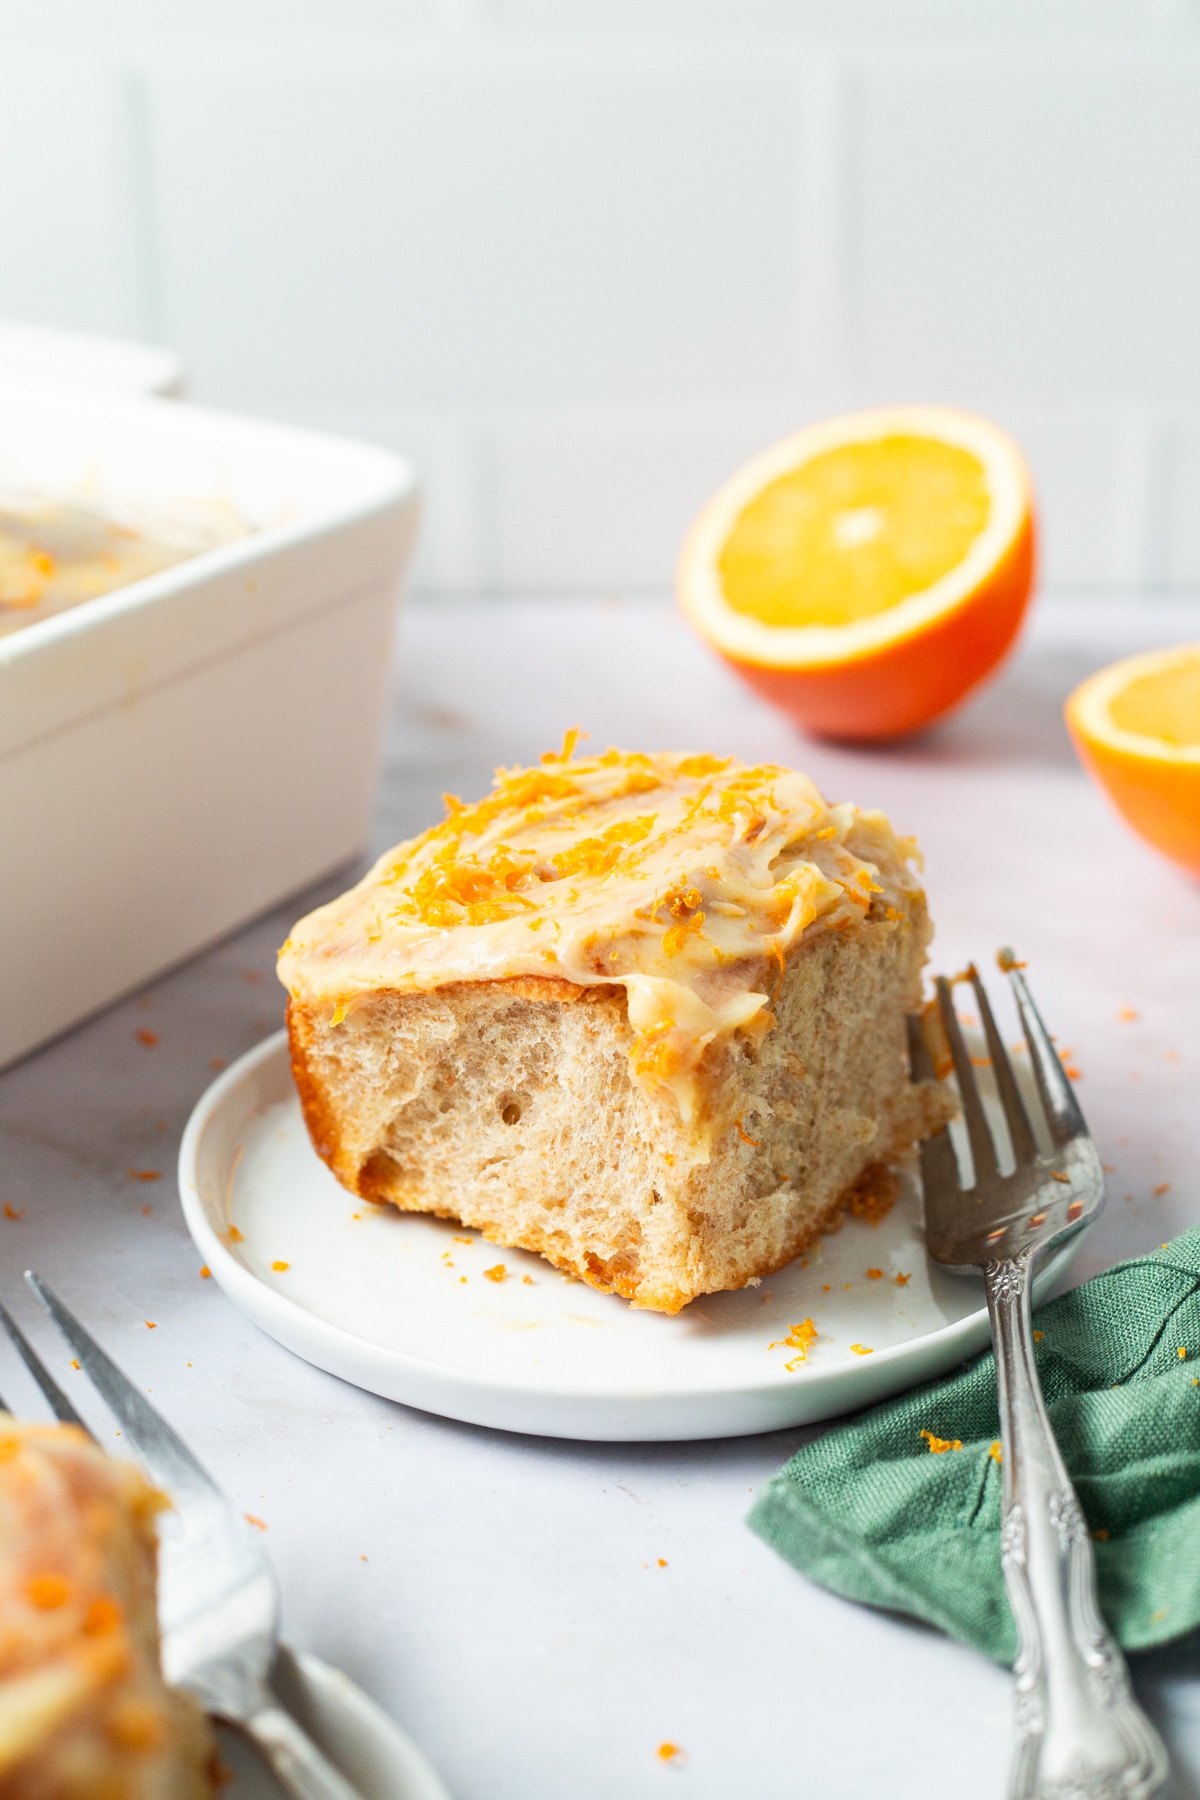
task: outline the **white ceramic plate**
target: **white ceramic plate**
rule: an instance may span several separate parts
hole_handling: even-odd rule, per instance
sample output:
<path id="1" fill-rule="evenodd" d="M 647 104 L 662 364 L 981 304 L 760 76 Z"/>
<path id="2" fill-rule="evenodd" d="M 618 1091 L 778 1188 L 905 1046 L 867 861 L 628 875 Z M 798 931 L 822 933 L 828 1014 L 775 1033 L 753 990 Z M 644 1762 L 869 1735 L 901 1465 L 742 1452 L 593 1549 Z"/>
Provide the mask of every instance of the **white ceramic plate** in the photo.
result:
<path id="1" fill-rule="evenodd" d="M 562 1275 L 535 1255 L 497 1248 L 461 1226 L 359 1202 L 339 1186 L 310 1147 L 292 1082 L 284 1032 L 250 1051 L 212 1084 L 193 1112 L 180 1147 L 179 1183 L 187 1223 L 203 1260 L 234 1304 L 278 1341 L 312 1363 L 370 1391 L 432 1412 L 501 1429 L 581 1439 L 654 1441 L 752 1434 L 836 1416 L 940 1374 L 989 1342 L 980 1281 L 943 1274 L 926 1260 L 915 1188 L 875 1227 L 856 1220 L 756 1288 L 702 1298 L 674 1317 L 646 1313 Z M 792 1326 L 809 1317 L 821 1334 L 803 1363 L 785 1341 Z M 1078 1237 L 1045 1264 L 1034 1289 L 1040 1296 L 1065 1268 Z"/>
<path id="2" fill-rule="evenodd" d="M 353 1782 L 365 1800 L 450 1800 L 446 1789 L 423 1755 L 393 1721 L 346 1676 L 312 1655 L 283 1651 L 275 1677 L 276 1688 L 292 1712 L 344 1775 Z M 284 1792 L 253 1748 L 231 1730 L 219 1726 L 220 1757 L 232 1780 L 219 1791 L 230 1800 L 284 1800 Z"/>

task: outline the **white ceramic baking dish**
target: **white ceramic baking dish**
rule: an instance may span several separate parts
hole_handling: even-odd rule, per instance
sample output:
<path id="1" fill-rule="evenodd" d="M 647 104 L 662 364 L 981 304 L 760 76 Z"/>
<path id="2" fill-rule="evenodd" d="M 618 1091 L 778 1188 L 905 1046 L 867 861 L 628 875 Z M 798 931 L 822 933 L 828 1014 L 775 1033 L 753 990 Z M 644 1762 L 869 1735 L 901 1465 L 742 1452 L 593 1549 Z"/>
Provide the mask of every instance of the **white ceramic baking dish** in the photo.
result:
<path id="1" fill-rule="evenodd" d="M 178 397 L 184 392 L 185 374 L 180 357 L 171 350 L 130 341 L 0 319 L 0 382 L 36 380 L 74 388 L 92 389 L 118 395 L 154 395 Z"/>
<path id="2" fill-rule="evenodd" d="M 153 399 L 132 401 L 8 383 L 0 388 L 0 487 L 13 484 L 142 517 L 224 505 L 254 527 L 248 535 L 0 639 L 0 1067 L 356 855 L 366 844 L 387 698 L 391 642 L 400 578 L 415 535 L 418 502 L 412 468 L 383 450 Z"/>

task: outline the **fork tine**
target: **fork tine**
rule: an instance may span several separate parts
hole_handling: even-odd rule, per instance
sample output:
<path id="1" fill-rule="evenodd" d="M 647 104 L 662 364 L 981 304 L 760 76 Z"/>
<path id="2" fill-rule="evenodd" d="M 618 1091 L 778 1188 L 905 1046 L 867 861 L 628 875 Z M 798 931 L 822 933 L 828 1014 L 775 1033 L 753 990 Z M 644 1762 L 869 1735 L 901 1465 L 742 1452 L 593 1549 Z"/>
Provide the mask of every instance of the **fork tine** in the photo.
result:
<path id="1" fill-rule="evenodd" d="M 963 1105 L 974 1167 L 974 1179 L 976 1191 L 998 1174 L 998 1166 L 994 1142 L 984 1113 L 976 1080 L 953 1003 L 951 982 L 939 975 L 936 985 L 940 1014 L 949 1045 Z"/>
<path id="2" fill-rule="evenodd" d="M 209 1475 L 178 1436 L 128 1380 L 42 1279 L 32 1271 L 26 1271 L 25 1279 L 76 1354 L 85 1373 L 117 1419 L 156 1482 L 177 1500 L 181 1494 L 205 1492 L 227 1504 Z"/>
<path id="3" fill-rule="evenodd" d="M 970 969 L 971 984 L 978 1004 L 999 1093 L 1008 1126 L 1015 1162 L 1019 1166 L 1038 1157 L 1037 1145 L 1023 1100 L 1017 1085 L 1010 1060 L 997 1028 L 987 994 L 973 963 Z"/>
<path id="4" fill-rule="evenodd" d="M 1003 948 L 998 955 L 999 966 L 1007 972 L 1015 995 L 1039 1091 L 1053 1142 L 1059 1146 L 1087 1132 L 1087 1127 L 1072 1088 L 1012 951 Z"/>
<path id="5" fill-rule="evenodd" d="M 919 1153 L 923 1190 L 927 1207 L 936 1197 L 957 1194 L 959 1190 L 958 1162 L 948 1128 L 944 1127 L 920 1142 Z M 934 1080 L 936 1074 L 920 1016 L 908 1015 L 910 1071 L 914 1080 Z"/>
<path id="6" fill-rule="evenodd" d="M 0 1323 L 12 1342 L 57 1419 L 61 1422 L 78 1426 L 91 1438 L 95 1436 L 55 1381 L 5 1306 L 0 1302 Z"/>

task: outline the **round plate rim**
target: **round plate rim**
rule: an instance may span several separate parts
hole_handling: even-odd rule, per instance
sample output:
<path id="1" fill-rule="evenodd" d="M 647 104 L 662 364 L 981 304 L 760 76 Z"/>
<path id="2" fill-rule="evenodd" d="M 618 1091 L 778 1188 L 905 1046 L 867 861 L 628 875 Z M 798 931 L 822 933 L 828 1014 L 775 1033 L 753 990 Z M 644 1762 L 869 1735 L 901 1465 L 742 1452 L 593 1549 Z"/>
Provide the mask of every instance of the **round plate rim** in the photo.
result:
<path id="1" fill-rule="evenodd" d="M 234 1256 L 209 1223 L 199 1191 L 195 1165 L 204 1132 L 223 1106 L 264 1065 L 287 1055 L 288 1034 L 283 1028 L 244 1053 L 208 1085 L 191 1112 L 180 1144 L 177 1181 L 185 1223 L 213 1278 L 236 1307 L 271 1336 L 315 1366 L 400 1403 L 468 1422 L 537 1435 L 611 1441 L 656 1441 L 753 1434 L 838 1416 L 942 1373 L 990 1342 L 986 1304 L 943 1326 L 873 1353 L 868 1384 L 866 1363 L 823 1370 L 819 1382 L 785 1381 L 782 1377 L 707 1389 L 595 1387 L 541 1380 L 536 1383 L 463 1368 L 375 1342 L 324 1319 L 268 1285 Z M 535 1409 L 551 1410 L 563 1402 L 586 1405 L 592 1413 L 674 1401 L 683 1412 L 702 1410 L 706 1401 L 726 1409 L 736 1401 L 764 1403 L 779 1415 L 770 1422 L 677 1431 L 632 1429 L 586 1429 L 536 1422 Z M 1040 1300 L 1070 1265 L 1085 1233 L 1080 1232 L 1046 1259 L 1035 1276 L 1035 1302 Z M 430 1379 L 460 1405 L 435 1405 L 397 1390 Z M 475 1398 L 533 1410 L 517 1424 L 499 1420 L 471 1401 Z M 344 1372 L 348 1364 L 381 1364 L 395 1379 L 383 1387 Z M 810 1395 L 815 1388 L 828 1391 L 834 1405 L 779 1407 L 780 1397 Z M 926 1365 L 904 1382 L 904 1365 L 919 1359 Z"/>

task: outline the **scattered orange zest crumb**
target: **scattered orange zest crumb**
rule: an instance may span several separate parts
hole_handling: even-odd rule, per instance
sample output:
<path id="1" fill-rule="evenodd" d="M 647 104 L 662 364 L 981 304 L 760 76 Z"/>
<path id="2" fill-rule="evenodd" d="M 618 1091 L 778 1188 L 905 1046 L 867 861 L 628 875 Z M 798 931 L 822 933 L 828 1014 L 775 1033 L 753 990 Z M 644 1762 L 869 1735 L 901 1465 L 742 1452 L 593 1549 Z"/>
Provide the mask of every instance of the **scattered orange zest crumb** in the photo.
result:
<path id="1" fill-rule="evenodd" d="M 832 1291 L 830 1284 L 822 1284 L 822 1292 L 828 1292 Z"/>
<path id="2" fill-rule="evenodd" d="M 657 1559 L 657 1563 L 660 1568 L 666 1568 L 668 1565 L 667 1560 L 660 1557 Z"/>
<path id="3" fill-rule="evenodd" d="M 505 1280 L 507 1273 L 506 1265 L 499 1263 L 483 1272 L 485 1278 L 493 1282 L 500 1283 Z"/>
<path id="4" fill-rule="evenodd" d="M 26 1585 L 25 1593 L 32 1604 L 42 1610 L 54 1610 L 64 1605 L 71 1595 L 71 1586 L 65 1578 L 55 1573 L 33 1575 Z"/>
<path id="5" fill-rule="evenodd" d="M 1001 1440 L 994 1440 L 989 1448 L 989 1457 L 998 1464 L 1002 1464 L 1003 1460 L 1003 1450 Z"/>
<path id="6" fill-rule="evenodd" d="M 154 1169 L 139 1170 L 131 1167 L 127 1171 L 128 1178 L 139 1181 L 148 1182 L 161 1180 L 161 1171 Z"/>
<path id="7" fill-rule="evenodd" d="M 88 1636 L 103 1636 L 108 1635 L 119 1627 L 123 1620 L 123 1609 L 115 1599 L 103 1594 L 92 1601 L 85 1616 L 82 1627 L 84 1634 Z"/>
<path id="8" fill-rule="evenodd" d="M 864 1344 L 851 1344 L 850 1348 L 853 1353 L 857 1355 L 863 1356 L 874 1353 L 873 1347 L 862 1345 Z"/>
<path id="9" fill-rule="evenodd" d="M 534 1279 L 527 1274 L 522 1276 L 522 1283 L 525 1285 L 535 1285 Z"/>
<path id="10" fill-rule="evenodd" d="M 911 1278 L 911 1272 L 907 1273 L 898 1273 L 894 1278 L 896 1286 L 905 1286 Z"/>
<path id="11" fill-rule="evenodd" d="M 151 1030 L 144 1028 L 138 1028 L 134 1034 L 137 1040 L 146 1047 L 156 1047 L 159 1042 L 159 1035 Z"/>
<path id="12" fill-rule="evenodd" d="M 70 1366 L 77 1371 L 79 1371 L 81 1366 L 77 1359 L 71 1359 Z"/>
<path id="13" fill-rule="evenodd" d="M 218 1056 L 210 1059 L 209 1067 L 212 1071 L 217 1072 L 224 1070 L 227 1065 L 226 1059 Z"/>
<path id="14" fill-rule="evenodd" d="M 973 1067 L 984 1068 L 992 1066 L 992 1058 L 985 1056 L 972 1056 L 968 1059 Z"/>
<path id="15" fill-rule="evenodd" d="M 866 1271 L 867 1277 L 872 1280 L 878 1280 L 882 1279 L 883 1273 L 882 1269 L 868 1268 Z"/>
<path id="16" fill-rule="evenodd" d="M 1051 1178 L 1060 1183 L 1070 1185 L 1072 1177 L 1067 1173 L 1056 1170 L 1051 1170 Z"/>
<path id="17" fill-rule="evenodd" d="M 1069 1062 L 1064 1062 L 1063 1066 L 1064 1072 L 1069 1079 L 1075 1081 L 1082 1079 L 1081 1069 Z"/>
<path id="18" fill-rule="evenodd" d="M 1171 1184 L 1167 1181 L 1154 1187 L 1152 1191 L 1155 1197 L 1159 1197 L 1170 1191 Z"/>
<path id="19" fill-rule="evenodd" d="M 260 1518 L 247 1512 L 244 1515 L 245 1520 L 256 1529 L 266 1532 L 268 1528 L 266 1523 Z"/>
<path id="20" fill-rule="evenodd" d="M 1032 1334 L 1035 1342 L 1039 1342 L 1043 1341 L 1045 1335 L 1043 1331 L 1035 1329 Z"/>
<path id="21" fill-rule="evenodd" d="M 199 1274 L 202 1279 L 211 1279 L 211 1269 L 206 1265 L 202 1265 L 199 1271 Z"/>
<path id="22" fill-rule="evenodd" d="M 157 1329 L 157 1322 L 146 1320 L 144 1322 L 147 1329 Z"/>
<path id="23" fill-rule="evenodd" d="M 1025 962 L 1015 958 L 1010 951 L 1003 951 L 997 955 L 997 962 L 1001 972 L 1008 973 L 1014 970 L 1021 970 L 1027 966 Z"/>
<path id="24" fill-rule="evenodd" d="M 470 1236 L 455 1235 L 452 1240 L 453 1242 L 465 1245 L 471 1245 L 474 1241 Z"/>
<path id="25" fill-rule="evenodd" d="M 14 1207 L 10 1202 L 6 1201 L 3 1204 L 3 1214 L 5 1218 L 11 1221 L 18 1222 L 24 1218 L 24 1209 Z"/>
<path id="26" fill-rule="evenodd" d="M 918 1435 L 927 1441 L 928 1449 L 931 1454 L 939 1454 L 962 1449 L 962 1441 L 941 1438 L 928 1429 L 922 1429 Z"/>
<path id="27" fill-rule="evenodd" d="M 735 1122 L 735 1127 L 740 1138 L 744 1142 L 754 1147 L 760 1147 L 760 1141 L 754 1139 L 747 1134 L 743 1128 L 740 1117 Z"/>
<path id="28" fill-rule="evenodd" d="M 1109 1538 L 1109 1531 L 1105 1528 L 1097 1528 L 1090 1533 L 1090 1537 L 1095 1541 L 1106 1542 Z"/>
<path id="29" fill-rule="evenodd" d="M 1187 1351 L 1185 1346 L 1179 1346 L 1177 1350 L 1177 1355 L 1180 1360 L 1185 1360 L 1187 1356 Z"/>
<path id="30" fill-rule="evenodd" d="M 232 1243 L 240 1243 L 244 1241 L 243 1235 L 236 1225 L 230 1224 L 227 1235 Z"/>
<path id="31" fill-rule="evenodd" d="M 272 1262 L 272 1270 L 276 1272 L 285 1272 L 289 1270 L 291 1264 L 287 1261 L 278 1259 Z"/>
<path id="32" fill-rule="evenodd" d="M 1132 1007 L 1126 1006 L 1120 1009 L 1117 1015 L 1118 1022 L 1132 1022 L 1137 1020 L 1140 1016 L 1138 1010 Z"/>
<path id="33" fill-rule="evenodd" d="M 152 1208 L 148 1203 L 141 1208 L 142 1216 L 147 1217 L 152 1216 Z"/>
<path id="34" fill-rule="evenodd" d="M 665 1763 L 669 1763 L 681 1756 L 683 1753 L 680 1747 L 670 1742 L 664 1742 L 657 1747 L 656 1756 Z"/>

